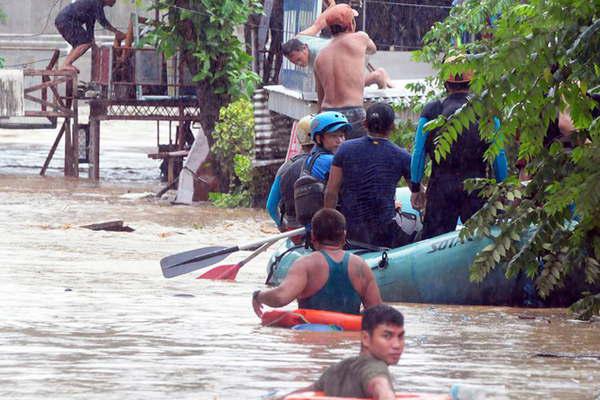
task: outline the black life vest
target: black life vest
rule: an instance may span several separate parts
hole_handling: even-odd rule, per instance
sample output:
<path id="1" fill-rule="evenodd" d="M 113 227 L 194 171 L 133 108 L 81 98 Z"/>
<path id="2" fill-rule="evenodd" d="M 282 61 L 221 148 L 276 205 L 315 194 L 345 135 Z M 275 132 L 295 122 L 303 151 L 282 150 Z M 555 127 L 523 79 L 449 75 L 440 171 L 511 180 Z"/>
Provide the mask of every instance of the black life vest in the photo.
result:
<path id="1" fill-rule="evenodd" d="M 290 165 L 280 177 L 280 187 L 281 199 L 279 205 L 280 212 L 282 220 L 285 217 L 292 219 L 296 218 L 294 195 L 294 184 L 301 174 L 304 165 L 309 155 L 307 152 L 302 154 L 299 154 L 290 159 Z"/>
<path id="2" fill-rule="evenodd" d="M 294 197 L 296 216 L 296 220 L 303 225 L 309 225 L 314 214 L 324 206 L 324 195 L 325 183 L 312 175 L 312 170 L 316 161 L 324 153 L 318 152 L 312 154 L 309 164 L 305 167 L 305 163 L 302 164 L 300 176 L 294 183 Z"/>
<path id="3" fill-rule="evenodd" d="M 425 147 L 428 154 L 432 162 L 432 176 L 439 174 L 450 173 L 459 175 L 465 178 L 470 177 L 482 177 L 486 176 L 487 168 L 484 158 L 484 154 L 488 146 L 486 142 L 481 139 L 479 135 L 479 123 L 471 123 L 468 128 L 464 130 L 459 134 L 457 139 L 451 146 L 450 153 L 446 155 L 446 158 L 437 163 L 434 156 L 435 148 L 435 139 L 438 135 L 441 128 L 435 129 L 429 133 Z M 435 110 L 433 115 L 429 117 L 430 121 L 440 115 L 444 115 L 447 118 L 453 114 L 468 101 L 468 94 L 464 93 L 456 93 L 452 94 L 442 101 L 437 101 L 437 105 L 433 105 Z"/>

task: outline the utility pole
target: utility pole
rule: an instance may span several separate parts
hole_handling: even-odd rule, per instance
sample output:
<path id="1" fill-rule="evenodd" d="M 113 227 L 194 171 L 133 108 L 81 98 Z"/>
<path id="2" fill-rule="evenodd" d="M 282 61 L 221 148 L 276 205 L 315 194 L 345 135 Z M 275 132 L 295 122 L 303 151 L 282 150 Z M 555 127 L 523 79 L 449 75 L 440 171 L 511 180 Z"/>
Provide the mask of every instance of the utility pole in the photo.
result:
<path id="1" fill-rule="evenodd" d="M 362 15 L 362 31 L 366 32 L 366 16 L 367 4 L 367 0 L 363 0 Z"/>

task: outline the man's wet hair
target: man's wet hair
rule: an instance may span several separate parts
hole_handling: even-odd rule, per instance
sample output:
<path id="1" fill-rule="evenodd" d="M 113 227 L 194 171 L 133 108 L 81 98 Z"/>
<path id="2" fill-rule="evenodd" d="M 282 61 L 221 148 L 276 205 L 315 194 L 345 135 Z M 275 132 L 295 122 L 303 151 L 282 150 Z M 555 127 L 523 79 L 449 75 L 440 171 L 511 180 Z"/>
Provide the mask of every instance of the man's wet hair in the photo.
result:
<path id="1" fill-rule="evenodd" d="M 389 133 L 393 129 L 394 125 L 395 114 L 391 106 L 385 103 L 375 103 L 368 108 L 366 114 L 366 126 L 370 133 Z"/>
<path id="2" fill-rule="evenodd" d="M 293 52 L 296 51 L 300 51 L 304 48 L 305 44 L 298 39 L 297 38 L 293 38 L 284 43 L 281 48 L 283 55 L 287 57 L 288 56 Z"/>
<path id="3" fill-rule="evenodd" d="M 337 24 L 332 24 L 334 25 L 329 25 L 329 28 L 333 37 L 341 33 L 343 33 L 347 31 L 347 28 L 341 25 Z"/>
<path id="4" fill-rule="evenodd" d="M 383 324 L 387 324 L 397 326 L 404 326 L 404 318 L 402 313 L 389 305 L 384 304 L 380 304 L 369 308 L 364 311 L 361 326 L 361 331 L 366 331 L 371 335 L 376 328 L 376 327 Z"/>
<path id="5" fill-rule="evenodd" d="M 470 88 L 470 82 L 463 82 L 459 83 L 453 82 L 445 82 L 445 86 L 448 91 L 462 91 L 469 90 Z"/>
<path id="6" fill-rule="evenodd" d="M 316 212 L 311 221 L 312 231 L 315 239 L 319 242 L 335 243 L 343 240 L 345 235 L 346 225 L 346 218 L 338 211 L 331 208 L 324 208 Z"/>

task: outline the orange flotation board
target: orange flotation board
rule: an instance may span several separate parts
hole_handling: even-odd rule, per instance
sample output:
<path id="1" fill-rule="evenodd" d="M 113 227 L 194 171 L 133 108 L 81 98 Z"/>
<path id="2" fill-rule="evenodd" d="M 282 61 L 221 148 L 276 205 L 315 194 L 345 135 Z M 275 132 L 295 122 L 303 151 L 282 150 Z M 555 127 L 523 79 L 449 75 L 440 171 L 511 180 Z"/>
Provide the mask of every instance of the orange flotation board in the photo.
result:
<path id="1" fill-rule="evenodd" d="M 362 315 L 356 315 L 322 310 L 302 309 L 298 309 L 293 311 L 281 310 L 273 310 L 266 312 L 262 315 L 262 325 L 267 326 L 275 326 L 289 328 L 302 324 L 313 324 L 334 325 L 339 327 L 346 331 L 361 331 Z"/>
<path id="2" fill-rule="evenodd" d="M 356 398 L 336 397 L 327 396 L 322 392 L 307 391 L 288 395 L 283 399 L 286 400 L 338 400 L 342 399 L 347 400 L 360 400 Z M 447 398 L 447 396 L 431 394 L 402 393 L 401 393 L 396 393 L 396 400 L 437 400 Z"/>

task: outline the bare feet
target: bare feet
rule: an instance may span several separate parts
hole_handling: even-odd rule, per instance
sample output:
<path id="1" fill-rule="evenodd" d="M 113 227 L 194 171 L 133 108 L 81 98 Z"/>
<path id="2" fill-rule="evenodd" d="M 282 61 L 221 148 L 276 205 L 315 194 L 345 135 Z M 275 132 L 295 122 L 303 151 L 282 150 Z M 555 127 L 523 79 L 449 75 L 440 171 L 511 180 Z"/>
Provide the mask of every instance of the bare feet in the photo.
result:
<path id="1" fill-rule="evenodd" d="M 386 70 L 382 68 L 378 68 L 377 71 L 380 74 L 381 78 L 379 78 L 383 81 L 386 88 L 394 88 L 395 86 L 392 81 L 389 75 Z"/>
<path id="2" fill-rule="evenodd" d="M 368 86 L 374 83 L 378 86 L 379 89 L 387 88 L 391 88 L 395 87 L 387 72 L 382 68 L 377 68 L 367 74 L 365 78 L 365 86 Z"/>
<path id="3" fill-rule="evenodd" d="M 80 70 L 74 66 L 69 64 L 63 64 L 59 69 L 59 70 L 70 71 L 74 72 L 78 74 L 80 73 Z"/>

